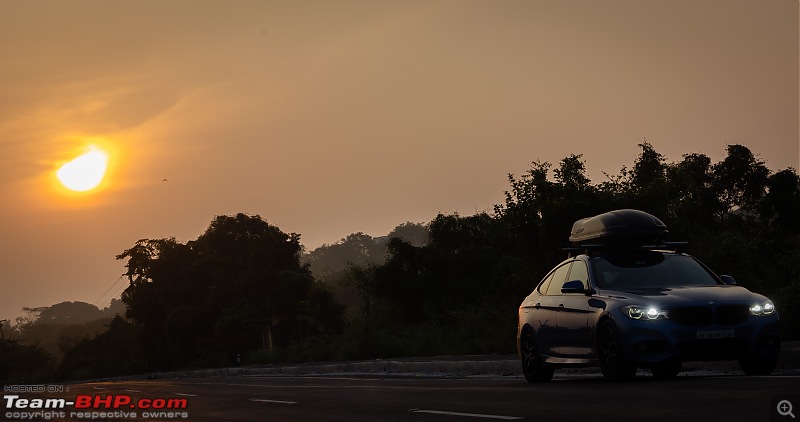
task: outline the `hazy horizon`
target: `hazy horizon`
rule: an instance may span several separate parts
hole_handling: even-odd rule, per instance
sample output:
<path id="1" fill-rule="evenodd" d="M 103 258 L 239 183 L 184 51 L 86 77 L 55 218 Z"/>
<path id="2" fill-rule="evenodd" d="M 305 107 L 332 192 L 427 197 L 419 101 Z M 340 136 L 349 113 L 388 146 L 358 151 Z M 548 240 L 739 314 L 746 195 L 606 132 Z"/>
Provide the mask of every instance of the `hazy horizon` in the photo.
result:
<path id="1" fill-rule="evenodd" d="M 13 319 L 24 307 L 46 306 L 65 301 L 93 302 L 115 283 L 125 267 L 115 256 L 142 238 L 176 237 L 181 243 L 198 237 L 217 214 L 256 213 L 284 231 L 299 233 L 308 251 L 358 231 L 381 237 L 403 222 L 427 222 L 440 213 L 474 214 L 502 202 L 509 172 L 520 176 L 536 159 L 555 163 L 570 154 L 582 154 L 593 183 L 632 164 L 645 138 L 672 163 L 687 153 L 702 152 L 716 162 L 724 157 L 726 144 L 745 144 L 774 171 L 800 167 L 799 9 L 797 0 L 613 1 L 341 1 L 237 1 L 107 2 L 89 1 L 0 2 L 0 147 L 0 217 L 4 222 L 0 245 L 0 319 Z M 55 182 L 55 169 L 92 143 L 109 153 L 108 171 L 101 187 L 83 194 L 69 193 Z"/>

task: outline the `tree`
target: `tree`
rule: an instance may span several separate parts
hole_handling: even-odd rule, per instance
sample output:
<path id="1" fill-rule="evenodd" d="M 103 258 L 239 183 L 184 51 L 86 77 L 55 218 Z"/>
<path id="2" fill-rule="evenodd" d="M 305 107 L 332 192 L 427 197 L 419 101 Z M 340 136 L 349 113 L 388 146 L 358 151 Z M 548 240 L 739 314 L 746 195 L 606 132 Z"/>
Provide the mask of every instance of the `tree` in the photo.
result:
<path id="1" fill-rule="evenodd" d="M 630 189 L 631 207 L 643 210 L 656 215 L 666 216 L 668 212 L 668 199 L 666 193 L 667 186 L 665 157 L 656 151 L 650 143 L 646 141 L 638 145 L 642 150 L 635 162 L 630 177 Z"/>
<path id="2" fill-rule="evenodd" d="M 429 230 L 424 224 L 407 222 L 397 226 L 389 233 L 388 238 L 399 238 L 414 246 L 423 246 L 429 242 Z"/>
<path id="3" fill-rule="evenodd" d="M 148 369 L 139 338 L 140 333 L 138 328 L 118 315 L 108 325 L 107 330 L 90 339 L 82 339 L 69 349 L 57 371 L 58 377 L 62 379 L 82 379 L 115 376 L 124 376 L 143 372 Z"/>
<path id="4" fill-rule="evenodd" d="M 542 220 L 544 216 L 546 198 L 552 195 L 554 191 L 554 183 L 548 180 L 548 174 L 551 164 L 547 162 L 535 161 L 527 172 L 517 179 L 513 174 L 507 175 L 511 191 L 505 191 L 505 203 L 494 207 L 495 216 L 504 224 L 507 235 L 507 240 L 511 246 L 535 259 L 539 258 L 537 243 L 542 237 Z"/>
<path id="5" fill-rule="evenodd" d="M 582 155 L 571 154 L 560 162 L 560 166 L 554 171 L 556 181 L 567 189 L 573 189 L 579 191 L 583 191 L 590 188 L 590 180 L 585 174 L 585 162 L 580 160 Z"/>
<path id="6" fill-rule="evenodd" d="M 174 238 L 150 240 L 144 239 L 119 255 L 117 259 L 127 259 L 127 275 L 131 283 L 123 294 L 123 300 L 128 307 L 128 315 L 141 327 L 150 361 L 162 367 L 179 367 L 188 365 L 213 364 L 245 350 L 272 349 L 305 340 L 309 336 L 324 335 L 340 325 L 342 311 L 314 280 L 307 266 L 300 264 L 301 247 L 298 234 L 286 234 L 257 215 L 240 214 L 233 216 L 217 216 L 201 236 L 184 244 L 176 242 Z"/>
<path id="7" fill-rule="evenodd" d="M 755 211 L 758 204 L 766 193 L 770 171 L 766 167 L 764 162 L 756 157 L 746 146 L 736 144 L 727 146 L 727 156 L 723 161 L 713 166 L 714 183 L 722 203 L 727 207 L 727 211 L 733 211 L 739 209 L 746 211 Z"/>
<path id="8" fill-rule="evenodd" d="M 376 298 L 377 270 L 378 266 L 375 264 L 368 264 L 364 266 L 358 266 L 350 264 L 345 271 L 344 279 L 346 284 L 353 288 L 360 302 L 358 310 L 363 326 L 363 345 L 367 352 L 371 353 L 372 345 L 373 309 Z"/>
<path id="9" fill-rule="evenodd" d="M 62 302 L 48 307 L 30 308 L 23 308 L 23 310 L 36 314 L 36 321 L 40 321 L 50 323 L 78 323 L 91 321 L 102 318 L 102 313 L 96 306 L 83 302 Z"/>
<path id="10" fill-rule="evenodd" d="M 347 280 L 347 268 L 351 266 L 362 266 L 383 263 L 386 258 L 386 245 L 384 240 L 375 238 L 361 232 L 357 232 L 349 235 L 345 238 L 333 244 L 324 244 L 303 257 L 303 261 L 307 264 L 315 279 L 331 291 L 335 300 L 344 305 L 348 317 L 355 317 L 358 311 L 359 303 L 359 298 Z"/>
<path id="11" fill-rule="evenodd" d="M 668 212 L 663 217 L 669 225 L 672 233 L 677 236 L 682 238 L 690 234 L 697 235 L 718 227 L 717 222 L 723 212 L 724 208 L 714 187 L 710 158 L 703 154 L 693 153 L 684 155 L 682 161 L 667 165 L 666 173 L 667 179 L 667 186 L 664 193 L 668 202 Z"/>
<path id="12" fill-rule="evenodd" d="M 785 169 L 769 176 L 767 183 L 767 192 L 760 204 L 759 214 L 765 227 L 778 228 L 783 229 L 772 232 L 777 236 L 784 238 L 795 236 L 800 233 L 800 221 L 797 217 L 800 213 L 800 179 L 794 169 Z"/>
<path id="13" fill-rule="evenodd" d="M 4 340 L 0 339 L 0 383 L 7 385 L 33 383 L 44 381 L 51 378 L 53 362 L 54 357 L 40 347 L 33 345 L 24 345 L 15 340 Z"/>
<path id="14" fill-rule="evenodd" d="M 343 272 L 348 265 L 363 265 L 371 263 L 381 263 L 385 261 L 386 253 L 385 244 L 370 236 L 361 232 L 357 232 L 349 235 L 340 241 L 330 245 L 324 244 L 307 255 L 304 260 L 309 266 L 315 277 L 328 284 L 334 284 L 339 281 Z"/>

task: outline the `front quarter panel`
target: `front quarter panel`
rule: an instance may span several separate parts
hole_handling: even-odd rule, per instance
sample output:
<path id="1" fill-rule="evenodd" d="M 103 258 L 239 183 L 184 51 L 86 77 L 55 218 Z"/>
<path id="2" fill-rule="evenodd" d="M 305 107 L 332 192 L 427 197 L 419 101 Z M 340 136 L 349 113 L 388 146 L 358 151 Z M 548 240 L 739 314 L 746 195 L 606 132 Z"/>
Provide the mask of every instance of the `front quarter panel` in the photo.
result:
<path id="1" fill-rule="evenodd" d="M 556 348 L 558 344 L 556 328 L 556 321 L 560 296 L 546 296 L 535 293 L 526 298 L 520 309 L 520 330 L 526 326 L 533 330 L 541 354 L 548 356 L 554 356 L 558 354 Z"/>

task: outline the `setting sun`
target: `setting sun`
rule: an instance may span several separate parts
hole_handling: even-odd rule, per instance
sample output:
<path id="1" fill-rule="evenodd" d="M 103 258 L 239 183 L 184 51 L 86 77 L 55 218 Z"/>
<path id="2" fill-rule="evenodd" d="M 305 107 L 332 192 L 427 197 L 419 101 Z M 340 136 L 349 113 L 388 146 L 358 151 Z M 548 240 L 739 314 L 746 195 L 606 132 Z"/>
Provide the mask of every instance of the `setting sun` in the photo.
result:
<path id="1" fill-rule="evenodd" d="M 62 165 L 56 172 L 56 176 L 63 186 L 71 191 L 82 192 L 88 191 L 98 186 L 102 181 L 107 169 L 108 161 L 108 157 L 106 153 L 97 148 L 92 146 L 87 152 Z"/>

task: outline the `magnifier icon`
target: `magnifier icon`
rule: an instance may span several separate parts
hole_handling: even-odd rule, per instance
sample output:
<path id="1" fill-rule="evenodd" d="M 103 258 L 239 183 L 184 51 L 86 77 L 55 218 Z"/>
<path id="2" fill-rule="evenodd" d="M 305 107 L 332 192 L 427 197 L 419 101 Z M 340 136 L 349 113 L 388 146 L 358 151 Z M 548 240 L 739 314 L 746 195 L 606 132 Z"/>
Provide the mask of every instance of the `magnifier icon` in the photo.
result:
<path id="1" fill-rule="evenodd" d="M 795 419 L 795 415 L 792 413 L 793 407 L 792 403 L 787 400 L 781 400 L 777 405 L 777 410 L 780 416 L 791 416 L 792 419 Z"/>

